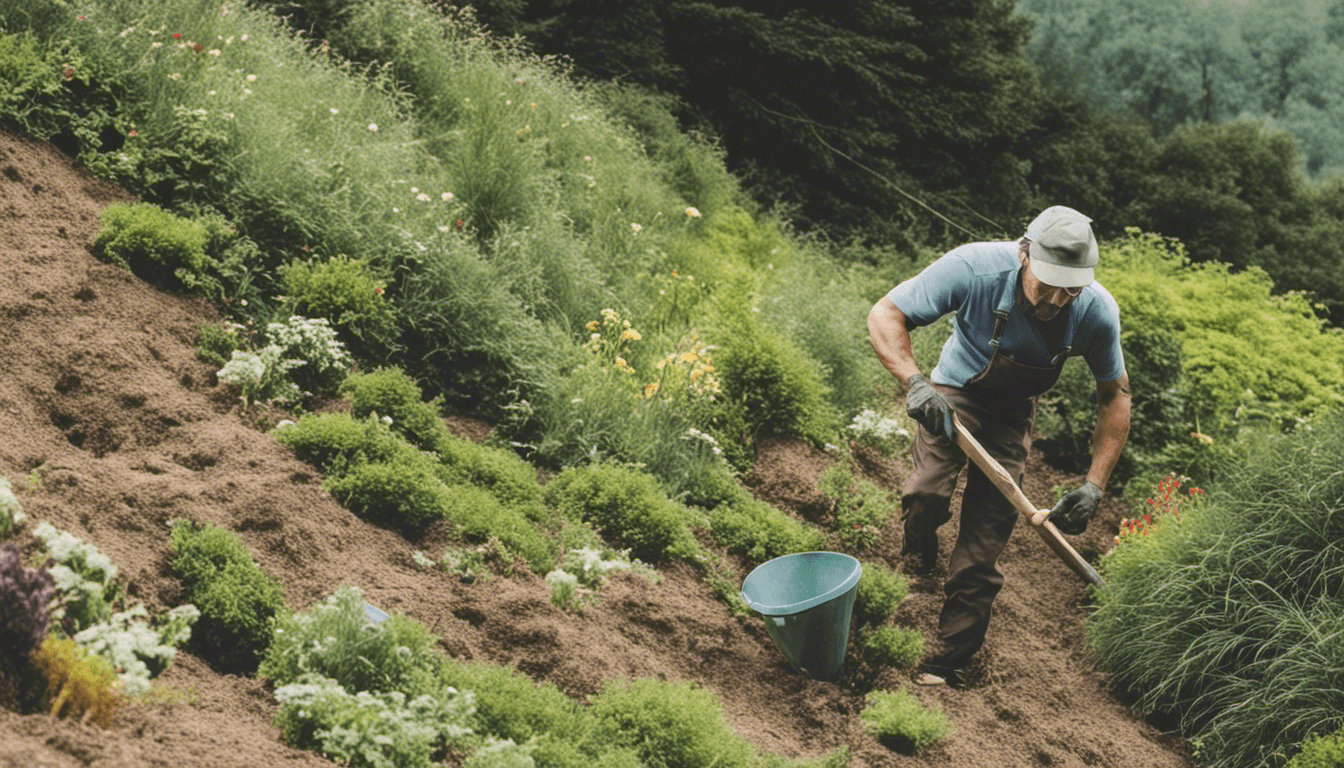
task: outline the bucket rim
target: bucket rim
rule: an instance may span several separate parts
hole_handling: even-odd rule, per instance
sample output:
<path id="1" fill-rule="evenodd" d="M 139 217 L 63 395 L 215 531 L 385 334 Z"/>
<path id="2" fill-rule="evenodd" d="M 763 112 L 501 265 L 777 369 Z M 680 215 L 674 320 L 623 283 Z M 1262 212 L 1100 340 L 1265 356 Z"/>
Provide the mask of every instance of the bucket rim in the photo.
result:
<path id="1" fill-rule="evenodd" d="M 765 616 L 785 616 L 799 614 L 842 596 L 856 586 L 862 574 L 862 564 L 854 557 L 844 553 L 825 551 L 812 551 L 808 552 L 793 553 L 774 558 L 757 566 L 744 578 L 741 596 L 751 609 Z M 794 603 L 782 605 L 770 605 L 752 599 L 746 592 L 746 586 L 753 576 L 767 566 L 782 560 L 810 557 L 825 556 L 829 558 L 841 558 L 848 561 L 852 568 L 850 573 L 840 584 L 825 592 Z"/>

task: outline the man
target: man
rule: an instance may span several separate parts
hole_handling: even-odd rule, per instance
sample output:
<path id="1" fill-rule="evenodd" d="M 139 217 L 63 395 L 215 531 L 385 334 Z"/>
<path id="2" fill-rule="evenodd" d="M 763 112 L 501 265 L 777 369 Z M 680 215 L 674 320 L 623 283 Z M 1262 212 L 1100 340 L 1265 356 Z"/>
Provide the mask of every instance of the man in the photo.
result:
<path id="1" fill-rule="evenodd" d="M 879 300 L 868 316 L 871 343 L 883 365 L 907 388 L 906 410 L 919 424 L 912 447 L 914 467 L 902 488 L 905 568 L 929 576 L 938 559 L 938 528 L 950 519 L 950 499 L 966 457 L 957 445 L 952 413 L 1020 485 L 1029 448 L 1037 398 L 1054 385 L 1068 356 L 1083 356 L 1096 380 L 1098 408 L 1090 468 L 1082 485 L 1063 496 L 1048 518 L 1065 534 L 1081 534 L 1093 516 L 1129 433 L 1130 392 L 1121 349 L 1118 305 L 1093 276 L 1099 250 L 1088 217 L 1066 206 L 1053 206 L 1034 218 L 1020 242 L 980 242 L 959 246 Z M 963 668 L 984 643 L 993 601 L 1004 581 L 995 564 L 1017 520 L 1016 509 L 973 463 L 968 468 L 956 543 L 950 555 L 936 648 L 926 662 L 918 682 L 958 684 Z M 954 329 L 929 377 L 922 374 L 912 355 L 909 332 L 949 313 L 955 313 Z"/>

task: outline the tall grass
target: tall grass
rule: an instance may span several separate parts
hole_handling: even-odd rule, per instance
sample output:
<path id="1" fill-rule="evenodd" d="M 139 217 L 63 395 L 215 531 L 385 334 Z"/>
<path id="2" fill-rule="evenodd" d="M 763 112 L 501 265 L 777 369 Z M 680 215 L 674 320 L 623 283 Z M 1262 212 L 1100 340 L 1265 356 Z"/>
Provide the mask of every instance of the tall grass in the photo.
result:
<path id="1" fill-rule="evenodd" d="M 1338 458 L 1344 454 L 1344 415 L 1335 413 L 1292 435 L 1265 440 L 1223 475 L 1222 484 L 1209 490 L 1210 502 L 1192 509 L 1180 522 L 1166 520 L 1147 536 L 1126 536 L 1101 563 L 1108 582 L 1088 623 L 1088 637 L 1105 667 L 1135 696 L 1140 709 L 1174 716 L 1199 750 L 1201 763 L 1211 768 L 1282 764 L 1310 734 L 1337 730 L 1344 722 L 1344 556 L 1344 474 Z"/>

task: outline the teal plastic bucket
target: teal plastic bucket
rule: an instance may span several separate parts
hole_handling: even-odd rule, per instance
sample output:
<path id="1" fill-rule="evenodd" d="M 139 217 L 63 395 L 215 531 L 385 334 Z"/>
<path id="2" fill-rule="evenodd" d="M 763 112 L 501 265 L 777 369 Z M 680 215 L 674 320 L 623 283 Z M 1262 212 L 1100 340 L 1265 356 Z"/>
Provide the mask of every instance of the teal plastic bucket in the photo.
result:
<path id="1" fill-rule="evenodd" d="M 837 675 L 844 660 L 856 590 L 863 569 L 859 561 L 848 555 L 832 552 L 806 552 L 779 557 L 759 565 L 744 580 L 740 593 L 749 607 L 763 616 L 769 635 L 793 668 L 814 679 L 831 680 Z"/>

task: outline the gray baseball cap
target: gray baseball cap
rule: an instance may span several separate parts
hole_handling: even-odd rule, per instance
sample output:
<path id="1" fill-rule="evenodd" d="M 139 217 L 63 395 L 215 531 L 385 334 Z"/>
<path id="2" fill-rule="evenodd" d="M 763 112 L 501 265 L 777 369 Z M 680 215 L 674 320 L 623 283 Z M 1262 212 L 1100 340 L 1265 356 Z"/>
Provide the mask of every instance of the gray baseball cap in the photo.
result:
<path id="1" fill-rule="evenodd" d="M 1098 244 L 1090 226 L 1090 218 L 1069 207 L 1056 205 L 1046 209 L 1028 225 L 1025 237 L 1030 240 L 1029 255 L 1031 260 L 1030 269 L 1039 280 L 1050 286 L 1069 288 L 1086 286 L 1094 281 L 1094 268 L 1098 261 Z"/>

